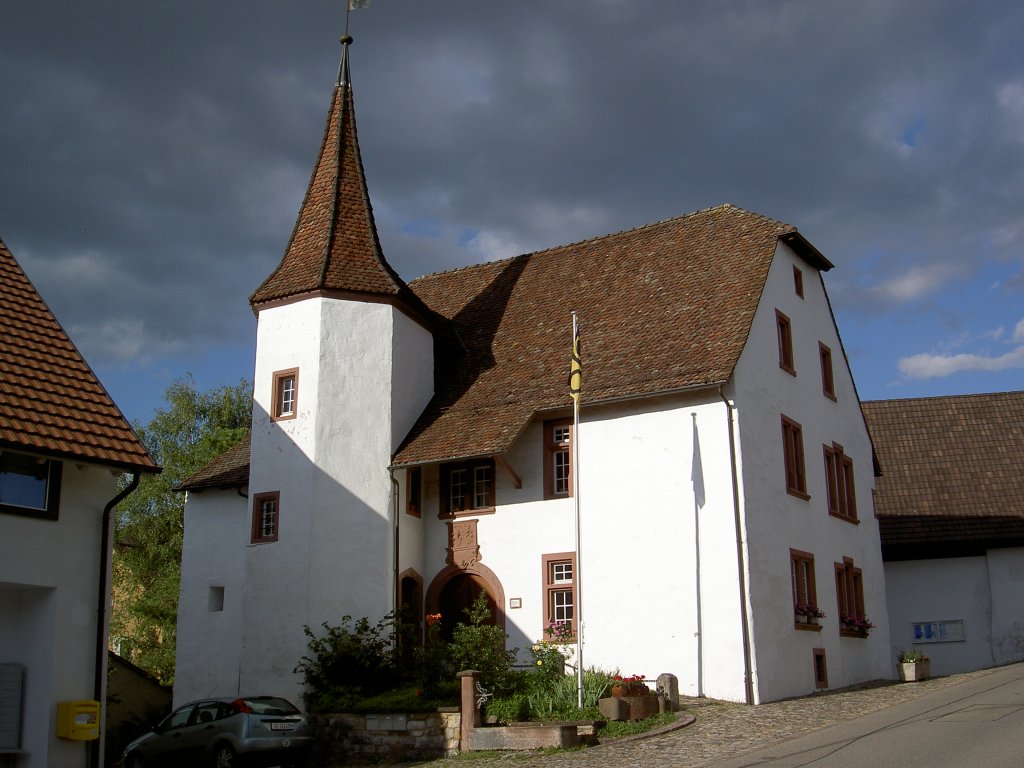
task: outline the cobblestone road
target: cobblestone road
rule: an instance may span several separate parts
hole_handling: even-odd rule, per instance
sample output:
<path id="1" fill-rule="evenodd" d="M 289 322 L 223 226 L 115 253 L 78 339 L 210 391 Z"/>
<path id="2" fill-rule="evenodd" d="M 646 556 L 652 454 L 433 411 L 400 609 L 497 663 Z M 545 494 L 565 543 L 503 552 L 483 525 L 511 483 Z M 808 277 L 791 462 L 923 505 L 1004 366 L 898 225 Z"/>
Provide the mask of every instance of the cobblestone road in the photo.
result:
<path id="1" fill-rule="evenodd" d="M 671 732 L 631 741 L 614 742 L 583 750 L 550 754 L 506 753 L 471 754 L 449 759 L 406 764 L 407 767 L 452 768 L 511 766 L 515 768 L 608 768 L 642 765 L 646 768 L 695 768 L 735 757 L 760 747 L 784 741 L 836 723 L 856 718 L 965 681 L 991 674 L 992 669 L 909 684 L 888 683 L 749 707 L 743 705 L 700 699 L 685 699 L 685 711 L 696 718 L 692 725 Z"/>

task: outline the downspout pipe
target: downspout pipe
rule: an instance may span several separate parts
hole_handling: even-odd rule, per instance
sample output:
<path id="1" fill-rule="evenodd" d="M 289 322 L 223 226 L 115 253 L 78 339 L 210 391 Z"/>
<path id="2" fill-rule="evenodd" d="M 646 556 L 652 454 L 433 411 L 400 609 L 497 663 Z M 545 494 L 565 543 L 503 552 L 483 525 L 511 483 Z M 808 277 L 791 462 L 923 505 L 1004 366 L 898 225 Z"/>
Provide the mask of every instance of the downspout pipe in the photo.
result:
<path id="1" fill-rule="evenodd" d="M 94 700 L 99 702 L 103 711 L 103 672 L 105 665 L 106 645 L 106 611 L 109 588 L 107 577 L 110 559 L 110 547 L 108 542 L 112 512 L 117 505 L 138 488 L 141 478 L 141 472 L 134 472 L 128 485 L 106 504 L 103 510 L 100 543 L 100 564 L 98 584 L 97 617 L 95 643 L 94 676 Z M 90 741 L 90 765 L 96 768 L 100 765 L 100 739 Z"/>
<path id="2" fill-rule="evenodd" d="M 399 589 L 399 550 L 400 486 L 395 474 L 394 467 L 389 467 L 389 474 L 393 490 L 392 518 L 393 538 L 393 561 L 392 565 L 393 577 L 392 602 L 392 614 L 397 621 L 400 604 Z"/>
<path id="3" fill-rule="evenodd" d="M 751 647 L 749 633 L 748 608 L 749 602 L 745 572 L 744 549 L 739 493 L 739 484 L 736 454 L 734 407 L 719 386 L 719 394 L 727 408 L 727 419 L 734 519 L 739 590 L 740 594 L 741 622 L 744 669 L 745 695 L 746 704 L 754 705 L 752 670 Z"/>

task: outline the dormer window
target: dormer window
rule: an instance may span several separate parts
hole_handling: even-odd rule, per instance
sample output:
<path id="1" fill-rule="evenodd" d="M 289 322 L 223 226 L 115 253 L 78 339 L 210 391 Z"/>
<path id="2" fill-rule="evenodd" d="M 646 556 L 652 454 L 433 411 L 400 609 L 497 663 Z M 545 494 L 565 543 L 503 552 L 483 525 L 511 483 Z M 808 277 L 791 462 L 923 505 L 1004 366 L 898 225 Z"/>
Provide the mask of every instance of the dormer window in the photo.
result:
<path id="1" fill-rule="evenodd" d="M 495 504 L 494 486 L 495 482 L 494 461 L 489 459 L 477 459 L 469 461 L 442 465 L 441 471 L 441 517 L 453 517 L 493 512 Z"/>
<path id="2" fill-rule="evenodd" d="M 276 421 L 296 418 L 297 411 L 297 396 L 298 367 L 273 373 L 272 410 L 272 419 Z"/>

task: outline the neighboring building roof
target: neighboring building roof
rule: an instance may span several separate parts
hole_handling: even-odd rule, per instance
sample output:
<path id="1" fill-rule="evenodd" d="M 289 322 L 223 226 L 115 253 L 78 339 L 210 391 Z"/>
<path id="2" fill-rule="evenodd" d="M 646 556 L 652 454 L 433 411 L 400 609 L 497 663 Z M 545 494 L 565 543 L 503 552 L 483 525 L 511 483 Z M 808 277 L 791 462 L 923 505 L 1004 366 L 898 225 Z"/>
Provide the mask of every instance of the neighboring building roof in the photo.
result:
<path id="1" fill-rule="evenodd" d="M 366 184 L 358 143 L 351 83 L 348 73 L 348 46 L 346 42 L 338 83 L 334 90 L 318 158 L 290 240 L 278 266 L 250 297 L 254 309 L 300 299 L 311 294 L 334 295 L 355 294 L 358 299 L 393 302 L 428 328 L 433 328 L 438 322 L 392 268 L 382 254 Z"/>
<path id="2" fill-rule="evenodd" d="M 976 549 L 987 545 L 1016 546 L 1024 540 L 1024 392 L 1000 393 L 864 402 L 862 407 L 883 473 L 876 481 L 875 508 L 880 521 L 883 549 L 887 559 L 909 556 L 942 556 L 958 543 Z"/>
<path id="3" fill-rule="evenodd" d="M 578 311 L 583 363 L 583 403 L 607 401 L 723 384 L 730 378 L 746 340 L 778 242 L 784 240 L 815 267 L 828 270 L 832 265 L 789 225 L 727 204 L 627 231 L 500 261 L 422 277 L 409 284 L 432 310 L 451 321 L 468 350 L 462 357 L 435 360 L 436 386 L 435 396 L 394 458 L 398 466 L 504 453 L 537 412 L 567 407 L 572 310 Z"/>
<path id="4" fill-rule="evenodd" d="M 155 471 L 159 469 L 110 397 L 48 308 L 4 243 L 0 239 L 0 445 L 65 458 L 79 459 L 131 470 Z"/>
<path id="5" fill-rule="evenodd" d="M 247 432 L 235 445 L 207 464 L 176 486 L 174 490 L 185 491 L 196 491 L 242 487 L 248 484 L 250 455 L 250 433 Z"/>

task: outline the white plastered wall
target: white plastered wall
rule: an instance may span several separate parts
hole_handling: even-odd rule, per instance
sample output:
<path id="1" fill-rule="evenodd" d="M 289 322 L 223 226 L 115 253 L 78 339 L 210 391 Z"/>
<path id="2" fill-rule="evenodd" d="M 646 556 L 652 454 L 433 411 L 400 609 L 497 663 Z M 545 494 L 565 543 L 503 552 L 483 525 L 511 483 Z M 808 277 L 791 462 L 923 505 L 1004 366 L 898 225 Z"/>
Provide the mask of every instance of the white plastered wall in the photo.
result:
<path id="1" fill-rule="evenodd" d="M 260 312 L 258 335 L 249 495 L 274 491 L 280 492 L 279 541 L 246 546 L 240 672 L 241 690 L 248 693 L 255 686 L 298 699 L 301 692 L 300 678 L 292 669 L 308 650 L 304 624 L 319 632 L 322 622 L 339 624 L 342 616 L 380 618 L 394 607 L 393 485 L 388 469 L 393 451 L 433 394 L 432 339 L 430 333 L 389 304 L 313 298 Z M 297 417 L 274 422 L 269 418 L 273 372 L 298 367 Z"/>
<path id="2" fill-rule="evenodd" d="M 22 720 L 22 748 L 27 754 L 18 758 L 18 768 L 75 767 L 86 765 L 87 743 L 56 738 L 56 704 L 63 700 L 93 700 L 100 541 L 103 508 L 117 493 L 116 479 L 109 468 L 64 462 L 59 520 L 51 521 L 0 514 L 0 657 L 0 661 L 20 663 L 25 666 Z M 109 592 L 106 613 L 109 617 Z"/>
<path id="3" fill-rule="evenodd" d="M 765 701 L 810 693 L 814 690 L 813 648 L 826 650 L 829 686 L 833 688 L 873 679 L 890 677 L 888 624 L 877 520 L 872 513 L 873 465 L 870 442 L 819 273 L 784 245 L 779 243 L 748 339 L 727 392 L 737 405 L 742 470 L 743 508 L 749 573 L 756 701 Z M 863 572 L 865 613 L 876 626 L 868 638 L 840 638 L 833 564 L 849 556 Z M 855 525 L 827 514 L 823 445 L 839 443 L 853 460 L 859 523 Z M 814 554 L 818 606 L 826 612 L 820 633 L 794 629 L 790 567 L 790 548 Z M 809 501 L 786 493 L 781 424 L 783 414 L 801 424 Z M 780 368 L 775 309 L 791 318 L 796 377 Z M 823 395 L 818 341 L 831 348 L 836 401 Z M 793 267 L 802 269 L 804 297 L 796 296 Z"/>
<path id="4" fill-rule="evenodd" d="M 613 407 L 584 407 L 580 435 L 582 551 L 579 567 L 585 629 L 584 664 L 639 675 L 652 679 L 667 671 L 679 676 L 681 692 L 743 700 L 743 690 L 741 634 L 737 568 L 725 407 L 716 395 L 651 399 Z M 543 635 L 543 555 L 575 550 L 574 499 L 543 500 L 542 421 L 528 427 L 506 457 L 523 484 L 516 490 L 507 474 L 498 470 L 496 513 L 477 517 L 481 562 L 499 577 L 505 596 L 506 630 L 525 662 L 529 646 Z M 406 529 L 423 529 L 422 561 L 403 546 L 403 567 L 422 567 L 426 587 L 444 565 L 448 526 L 438 518 L 438 468 L 424 468 L 424 507 L 422 520 L 405 524 Z M 694 414 L 698 430 L 706 500 L 696 519 L 693 471 Z M 698 526 L 702 567 L 699 588 L 696 572 Z M 522 607 L 509 607 L 514 598 Z"/>

